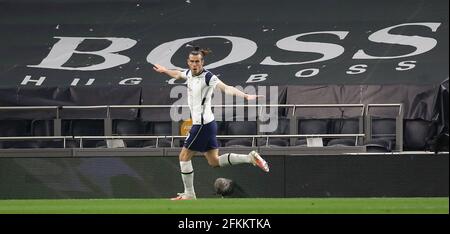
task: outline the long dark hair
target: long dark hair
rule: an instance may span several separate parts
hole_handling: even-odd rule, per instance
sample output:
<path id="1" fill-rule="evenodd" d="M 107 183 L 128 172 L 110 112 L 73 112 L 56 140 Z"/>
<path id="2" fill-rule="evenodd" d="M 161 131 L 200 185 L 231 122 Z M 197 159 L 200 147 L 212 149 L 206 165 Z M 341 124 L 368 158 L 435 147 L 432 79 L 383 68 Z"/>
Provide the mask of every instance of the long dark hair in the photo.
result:
<path id="1" fill-rule="evenodd" d="M 210 53 L 212 53 L 212 51 L 208 48 L 206 48 L 194 47 L 194 49 L 188 54 L 197 55 L 201 54 L 203 58 Z"/>

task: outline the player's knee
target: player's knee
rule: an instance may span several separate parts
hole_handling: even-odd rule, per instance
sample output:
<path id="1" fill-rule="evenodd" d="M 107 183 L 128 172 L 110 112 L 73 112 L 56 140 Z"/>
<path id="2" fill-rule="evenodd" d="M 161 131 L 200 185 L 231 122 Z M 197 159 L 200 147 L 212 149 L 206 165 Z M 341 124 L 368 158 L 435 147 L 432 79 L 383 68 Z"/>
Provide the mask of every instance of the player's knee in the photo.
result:
<path id="1" fill-rule="evenodd" d="M 218 159 L 213 160 L 215 159 L 212 159 L 208 160 L 208 162 L 209 166 L 214 167 L 219 167 L 219 163 Z"/>
<path id="2" fill-rule="evenodd" d="M 189 161 L 190 159 L 189 153 L 184 151 L 181 151 L 179 155 L 179 160 L 182 161 Z"/>

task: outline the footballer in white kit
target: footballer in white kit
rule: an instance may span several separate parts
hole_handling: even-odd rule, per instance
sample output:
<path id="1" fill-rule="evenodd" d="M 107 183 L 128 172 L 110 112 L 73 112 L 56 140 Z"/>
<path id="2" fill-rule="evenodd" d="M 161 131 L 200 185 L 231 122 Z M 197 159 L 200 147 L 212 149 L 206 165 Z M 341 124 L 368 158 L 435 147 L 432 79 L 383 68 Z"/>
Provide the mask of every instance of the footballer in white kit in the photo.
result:
<path id="1" fill-rule="evenodd" d="M 218 145 L 216 137 L 217 133 L 217 125 L 214 119 L 214 116 L 211 110 L 211 100 L 213 91 L 219 81 L 218 77 L 206 70 L 201 71 L 197 76 L 193 76 L 191 70 L 182 71 L 182 78 L 187 80 L 188 96 L 188 103 L 191 113 L 193 125 L 183 146 L 190 150 L 201 152 L 206 152 L 212 149 L 217 149 Z"/>
<path id="2" fill-rule="evenodd" d="M 188 98 L 188 103 L 192 118 L 193 124 L 188 136 L 185 141 L 179 156 L 180 165 L 182 178 L 184 186 L 184 192 L 177 194 L 179 195 L 171 200 L 187 200 L 196 199 L 194 184 L 194 172 L 191 160 L 196 152 L 203 152 L 210 166 L 215 167 L 221 167 L 244 163 L 248 163 L 257 166 L 266 172 L 269 172 L 269 167 L 266 161 L 254 150 L 248 154 L 236 154 L 232 153 L 219 155 L 218 145 L 216 137 L 217 133 L 217 127 L 211 107 L 211 100 L 214 89 L 218 88 L 226 94 L 239 96 L 249 100 L 253 100 L 263 96 L 246 94 L 241 91 L 222 82 L 219 78 L 209 71 L 203 68 L 204 62 L 204 57 L 212 51 L 206 49 L 202 49 L 195 47 L 189 54 L 187 60 L 188 69 L 184 71 L 170 70 L 158 64 L 154 64 L 154 70 L 160 73 L 166 74 L 176 79 L 183 79 L 187 80 Z"/>

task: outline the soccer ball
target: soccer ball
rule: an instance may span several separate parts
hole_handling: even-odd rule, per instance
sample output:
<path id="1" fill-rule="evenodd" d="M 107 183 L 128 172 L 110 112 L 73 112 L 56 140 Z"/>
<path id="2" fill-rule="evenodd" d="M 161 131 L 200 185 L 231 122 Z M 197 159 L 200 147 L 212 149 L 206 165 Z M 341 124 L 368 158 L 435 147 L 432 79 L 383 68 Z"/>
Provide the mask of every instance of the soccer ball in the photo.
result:
<path id="1" fill-rule="evenodd" d="M 223 196 L 227 196 L 232 194 L 233 192 L 233 181 L 229 179 L 225 178 L 217 178 L 214 183 L 214 187 L 216 194 Z"/>

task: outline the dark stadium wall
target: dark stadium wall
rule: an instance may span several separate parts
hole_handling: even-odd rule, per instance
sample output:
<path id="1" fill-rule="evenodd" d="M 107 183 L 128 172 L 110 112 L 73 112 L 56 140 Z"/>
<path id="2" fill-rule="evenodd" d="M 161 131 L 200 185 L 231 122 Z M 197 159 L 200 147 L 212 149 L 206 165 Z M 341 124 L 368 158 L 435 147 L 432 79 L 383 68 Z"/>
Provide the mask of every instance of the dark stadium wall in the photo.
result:
<path id="1" fill-rule="evenodd" d="M 267 174 L 252 166 L 244 165 L 216 169 L 209 167 L 205 159 L 198 157 L 194 159 L 196 193 L 200 198 L 217 197 L 213 185 L 217 178 L 227 178 L 233 180 L 236 186 L 231 197 L 397 197 L 445 197 L 449 195 L 449 159 L 448 154 L 434 155 L 365 155 L 354 156 L 332 155 L 265 156 L 271 167 L 271 171 Z M 58 157 L 48 158 L 42 157 L 0 158 L 0 199 L 50 198 L 168 198 L 183 190 L 177 157 L 165 156 L 135 157 L 131 156 L 121 157 Z"/>

